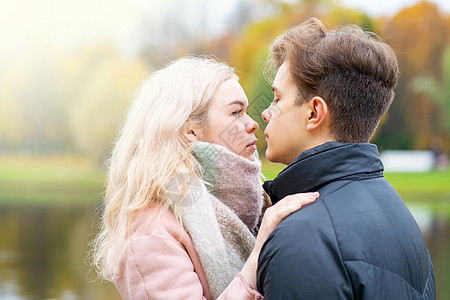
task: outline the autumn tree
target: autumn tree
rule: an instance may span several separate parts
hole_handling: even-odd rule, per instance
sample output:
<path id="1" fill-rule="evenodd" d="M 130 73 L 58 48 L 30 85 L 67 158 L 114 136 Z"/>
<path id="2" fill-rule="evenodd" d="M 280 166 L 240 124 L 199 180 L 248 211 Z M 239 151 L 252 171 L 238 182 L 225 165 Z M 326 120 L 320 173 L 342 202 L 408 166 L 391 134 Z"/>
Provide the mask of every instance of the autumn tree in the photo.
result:
<path id="1" fill-rule="evenodd" d="M 357 10 L 345 8 L 336 5 L 334 1 L 323 0 L 319 1 L 304 0 L 289 4 L 278 1 L 269 1 L 274 7 L 275 14 L 256 22 L 251 23 L 246 27 L 241 36 L 237 37 L 231 44 L 229 60 L 232 66 L 236 67 L 241 78 L 241 82 L 247 94 L 249 101 L 249 105 L 248 114 L 259 123 L 261 128 L 265 128 L 265 123 L 261 117 L 261 112 L 268 107 L 273 99 L 273 94 L 270 87 L 274 72 L 266 68 L 266 63 L 269 52 L 269 46 L 277 36 L 289 28 L 299 24 L 313 16 L 322 19 L 326 27 L 331 29 L 339 25 L 356 24 L 368 30 L 373 29 L 373 22 L 371 18 L 365 14 Z M 263 150 L 266 145 L 261 141 L 265 140 L 264 139 L 260 130 L 257 134 L 259 138 L 258 148 Z"/>
<path id="2" fill-rule="evenodd" d="M 439 127 L 435 133 L 437 137 L 450 142 L 450 118 L 447 116 L 450 116 L 450 44 L 443 55 L 441 65 L 442 67 L 441 80 L 437 80 L 433 77 L 429 75 L 420 75 L 414 78 L 411 83 L 413 91 L 419 94 L 425 94 L 431 99 L 435 101 L 435 106 L 437 107 L 436 116 L 436 120 Z M 450 145 L 445 145 L 449 147 Z"/>
<path id="3" fill-rule="evenodd" d="M 437 110 L 436 102 L 428 95 L 415 93 L 411 84 L 412 80 L 420 75 L 426 75 L 441 80 L 441 58 L 448 41 L 448 29 L 445 17 L 441 14 L 436 5 L 425 1 L 423 1 L 401 11 L 391 19 L 379 24 L 382 37 L 393 47 L 399 60 L 401 71 L 401 77 L 396 92 L 396 96 L 383 126 L 379 129 L 375 141 L 383 148 L 418 149 L 427 149 L 439 127 L 438 121 L 435 117 Z"/>
<path id="4" fill-rule="evenodd" d="M 2 99 L 0 104 L 1 110 L 0 133 L 2 151 L 18 150 L 22 152 L 40 154 L 46 154 L 65 151 L 70 148 L 69 133 L 66 120 L 67 112 L 65 105 L 68 99 L 63 95 L 61 88 L 63 79 L 60 75 L 60 68 L 57 61 L 57 53 L 45 44 L 38 44 L 13 62 L 4 62 L 3 75 L 0 85 Z"/>
<path id="5" fill-rule="evenodd" d="M 81 86 L 73 100 L 69 117 L 69 124 L 76 148 L 84 154 L 101 163 L 103 158 L 108 156 L 114 140 L 117 136 L 120 125 L 125 116 L 134 92 L 148 73 L 144 63 L 138 60 L 126 60 L 120 57 L 109 44 L 100 44 L 88 47 L 79 57 L 78 63 L 84 67 L 84 77 L 79 79 Z"/>

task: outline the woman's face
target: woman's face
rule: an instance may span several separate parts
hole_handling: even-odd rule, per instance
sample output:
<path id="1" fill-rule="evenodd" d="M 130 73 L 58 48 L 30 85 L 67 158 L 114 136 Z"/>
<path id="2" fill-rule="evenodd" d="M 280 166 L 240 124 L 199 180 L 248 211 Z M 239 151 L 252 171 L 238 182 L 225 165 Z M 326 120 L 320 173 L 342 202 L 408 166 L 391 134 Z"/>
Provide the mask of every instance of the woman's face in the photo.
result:
<path id="1" fill-rule="evenodd" d="M 248 106 L 248 101 L 244 90 L 236 79 L 228 79 L 221 84 L 213 97 L 210 109 L 208 113 L 207 123 L 199 132 L 197 137 L 199 141 L 214 143 L 225 147 L 233 152 L 254 161 L 254 153 L 256 149 L 256 138 L 254 133 L 259 127 L 257 123 L 246 113 Z"/>

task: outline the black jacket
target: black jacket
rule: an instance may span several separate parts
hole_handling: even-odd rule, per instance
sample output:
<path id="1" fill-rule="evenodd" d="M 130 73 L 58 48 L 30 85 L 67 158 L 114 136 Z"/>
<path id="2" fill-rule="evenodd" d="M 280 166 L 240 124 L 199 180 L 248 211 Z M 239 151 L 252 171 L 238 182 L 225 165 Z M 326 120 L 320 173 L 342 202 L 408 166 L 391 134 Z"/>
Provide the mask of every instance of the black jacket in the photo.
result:
<path id="1" fill-rule="evenodd" d="M 273 180 L 265 183 L 264 188 L 274 203 L 286 195 L 302 192 L 320 191 L 320 197 L 316 202 L 307 206 L 285 218 L 273 232 L 264 245 L 258 261 L 257 282 L 258 289 L 268 300 L 279 299 L 435 299 L 435 284 L 432 262 L 420 229 L 406 206 L 393 188 L 383 177 L 383 167 L 376 146 L 372 144 L 349 144 L 330 142 L 305 151 Z"/>

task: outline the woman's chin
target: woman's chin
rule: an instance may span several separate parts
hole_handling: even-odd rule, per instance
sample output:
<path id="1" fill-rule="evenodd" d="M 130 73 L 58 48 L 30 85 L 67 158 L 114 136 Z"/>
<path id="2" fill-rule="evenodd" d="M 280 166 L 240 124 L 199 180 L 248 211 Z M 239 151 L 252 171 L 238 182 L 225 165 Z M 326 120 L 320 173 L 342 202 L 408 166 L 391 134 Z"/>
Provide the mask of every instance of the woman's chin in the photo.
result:
<path id="1" fill-rule="evenodd" d="M 256 146 L 254 145 L 250 146 L 247 146 L 244 150 L 239 153 L 242 157 L 249 159 L 251 161 L 255 161 L 256 157 L 255 156 Z"/>

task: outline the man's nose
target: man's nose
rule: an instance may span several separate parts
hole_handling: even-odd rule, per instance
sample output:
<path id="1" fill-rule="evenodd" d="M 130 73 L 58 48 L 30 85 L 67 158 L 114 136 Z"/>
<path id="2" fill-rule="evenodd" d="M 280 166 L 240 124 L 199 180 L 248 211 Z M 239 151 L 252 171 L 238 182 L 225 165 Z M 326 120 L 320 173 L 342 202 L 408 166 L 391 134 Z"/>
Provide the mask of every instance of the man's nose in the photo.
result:
<path id="1" fill-rule="evenodd" d="M 261 115 L 264 121 L 268 123 L 270 122 L 271 114 L 270 106 L 264 110 Z"/>

